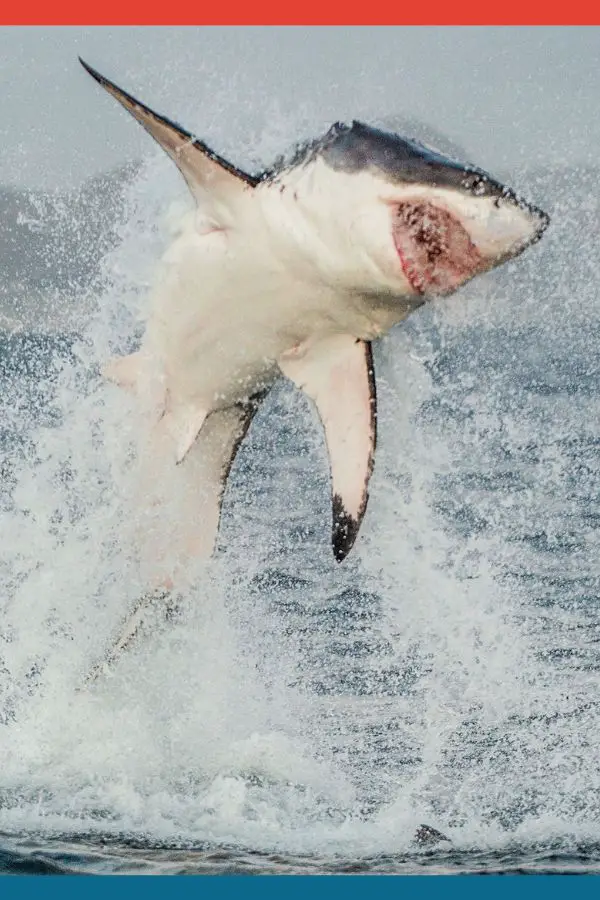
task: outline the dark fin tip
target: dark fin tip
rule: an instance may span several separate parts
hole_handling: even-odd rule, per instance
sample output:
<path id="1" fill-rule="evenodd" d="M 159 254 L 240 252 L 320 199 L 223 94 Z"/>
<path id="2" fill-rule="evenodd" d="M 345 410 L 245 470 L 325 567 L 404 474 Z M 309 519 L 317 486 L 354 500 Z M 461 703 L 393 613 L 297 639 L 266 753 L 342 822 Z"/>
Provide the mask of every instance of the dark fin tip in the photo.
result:
<path id="1" fill-rule="evenodd" d="M 349 515 L 345 509 L 340 495 L 334 494 L 332 500 L 333 525 L 332 526 L 332 541 L 334 556 L 337 562 L 342 562 L 350 551 L 355 541 L 359 531 L 360 525 L 360 521 Z"/>
<path id="2" fill-rule="evenodd" d="M 87 63 L 83 59 L 82 57 L 78 56 L 78 59 L 83 68 L 96 80 L 102 83 L 106 81 L 103 76 Z"/>

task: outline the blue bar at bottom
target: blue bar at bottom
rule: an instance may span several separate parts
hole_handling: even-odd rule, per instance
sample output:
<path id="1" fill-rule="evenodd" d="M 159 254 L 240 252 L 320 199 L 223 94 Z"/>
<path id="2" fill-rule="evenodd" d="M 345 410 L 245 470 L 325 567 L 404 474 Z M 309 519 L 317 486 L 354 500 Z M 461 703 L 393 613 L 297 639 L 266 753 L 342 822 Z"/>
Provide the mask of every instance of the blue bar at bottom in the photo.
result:
<path id="1" fill-rule="evenodd" d="M 231 897 L 255 898 L 259 900 L 279 898 L 305 900 L 335 900 L 336 896 L 346 898 L 401 898 L 405 900 L 454 896 L 479 900 L 531 898 L 532 892 L 547 899 L 554 897 L 598 897 L 600 882 L 596 875 L 537 875 L 530 877 L 523 875 L 490 875 L 483 878 L 470 875 L 293 875 L 289 876 L 267 875 L 123 876 L 108 877 L 56 875 L 51 877 L 29 876 L 5 876 L 0 879 L 0 895 L 3 900 L 31 895 L 64 899 L 69 896 L 105 900 L 105 893 L 113 900 L 121 895 L 131 900 L 137 896 L 146 900 L 201 898 L 207 900 Z"/>

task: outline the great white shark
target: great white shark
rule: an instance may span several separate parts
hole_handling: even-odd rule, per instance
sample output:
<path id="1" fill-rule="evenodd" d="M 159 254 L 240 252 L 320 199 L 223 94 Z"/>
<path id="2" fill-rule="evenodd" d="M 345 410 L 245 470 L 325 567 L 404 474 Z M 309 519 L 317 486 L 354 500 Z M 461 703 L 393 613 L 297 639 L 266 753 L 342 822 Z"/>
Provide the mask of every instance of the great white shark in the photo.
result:
<path id="1" fill-rule="evenodd" d="M 332 492 L 332 546 L 335 559 L 340 563 L 354 546 L 366 508 L 376 442 L 377 405 L 372 343 L 432 297 L 451 294 L 471 279 L 515 257 L 541 237 L 549 222 L 548 215 L 482 170 L 450 158 L 418 142 L 356 121 L 335 124 L 321 137 L 300 147 L 292 158 L 256 175 L 245 173 L 173 121 L 159 115 L 81 60 L 83 66 L 157 141 L 178 167 L 195 201 L 195 210 L 187 216 L 163 261 L 162 273 L 153 291 L 145 332 L 138 352 L 110 361 L 105 370 L 107 377 L 138 394 L 150 411 L 150 435 L 158 450 L 150 467 L 150 480 L 157 482 L 167 467 L 189 468 L 182 503 L 186 506 L 185 553 L 211 555 L 217 538 L 223 490 L 235 455 L 261 402 L 279 377 L 286 376 L 314 402 L 324 429 L 330 464 Z"/>

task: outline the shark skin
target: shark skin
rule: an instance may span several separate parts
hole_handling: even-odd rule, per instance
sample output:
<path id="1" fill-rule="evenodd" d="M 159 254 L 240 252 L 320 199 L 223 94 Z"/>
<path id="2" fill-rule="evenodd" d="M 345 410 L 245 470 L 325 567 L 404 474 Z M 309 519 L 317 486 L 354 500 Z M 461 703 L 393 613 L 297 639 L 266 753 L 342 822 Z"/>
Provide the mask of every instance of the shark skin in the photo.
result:
<path id="1" fill-rule="evenodd" d="M 222 496 L 231 464 L 255 413 L 271 387 L 283 374 L 311 398 L 322 420 L 329 454 L 332 489 L 332 546 L 336 561 L 344 560 L 356 540 L 367 505 L 376 441 L 376 385 L 371 343 L 432 297 L 451 294 L 472 278 L 515 257 L 540 238 L 550 222 L 547 215 L 478 168 L 460 163 L 416 142 L 357 122 L 334 124 L 324 136 L 300 148 L 292 159 L 256 175 L 245 174 L 175 123 L 153 111 L 80 60 L 86 71 L 148 131 L 176 163 L 196 202 L 164 257 L 161 275 L 154 288 L 141 347 L 135 354 L 108 362 L 105 376 L 137 394 L 148 411 L 149 443 L 159 447 L 148 476 L 154 482 L 164 467 L 177 467 L 189 494 L 198 493 L 198 473 L 188 458 L 198 456 L 202 442 L 212 462 L 202 477 L 208 484 L 208 513 L 190 503 L 185 524 L 191 554 L 210 555 L 216 542 Z M 163 552 L 167 555 L 181 546 L 179 539 Z"/>

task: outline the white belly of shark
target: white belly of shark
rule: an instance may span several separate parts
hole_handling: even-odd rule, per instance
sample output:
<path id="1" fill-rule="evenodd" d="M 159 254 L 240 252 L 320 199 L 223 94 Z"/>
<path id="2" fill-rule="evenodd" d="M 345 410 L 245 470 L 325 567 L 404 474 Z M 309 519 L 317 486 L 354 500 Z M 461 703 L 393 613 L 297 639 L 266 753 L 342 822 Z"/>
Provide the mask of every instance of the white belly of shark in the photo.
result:
<path id="1" fill-rule="evenodd" d="M 149 589 L 162 582 L 169 587 L 183 574 L 190 555 L 211 555 L 217 537 L 222 496 L 232 461 L 262 399 L 280 376 L 289 378 L 314 401 L 325 431 L 332 482 L 332 544 L 335 560 L 343 561 L 356 540 L 366 508 L 376 440 L 376 395 L 371 342 L 432 296 L 450 294 L 467 281 L 520 253 L 540 237 L 548 224 L 548 216 L 479 169 L 448 158 L 416 142 L 356 122 L 334 125 L 324 136 L 300 149 L 289 163 L 253 176 L 242 172 L 176 124 L 149 109 L 84 63 L 85 69 L 141 123 L 176 163 L 196 202 L 195 212 L 184 219 L 178 236 L 164 258 L 162 274 L 153 292 L 145 334 L 138 352 L 106 363 L 105 376 L 136 393 L 147 414 L 148 430 L 145 453 L 148 475 L 139 497 L 155 504 L 173 492 L 182 498 L 176 521 L 165 532 L 160 550 L 151 546 L 147 552 Z M 123 646 L 132 622 L 116 644 Z"/>

